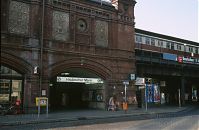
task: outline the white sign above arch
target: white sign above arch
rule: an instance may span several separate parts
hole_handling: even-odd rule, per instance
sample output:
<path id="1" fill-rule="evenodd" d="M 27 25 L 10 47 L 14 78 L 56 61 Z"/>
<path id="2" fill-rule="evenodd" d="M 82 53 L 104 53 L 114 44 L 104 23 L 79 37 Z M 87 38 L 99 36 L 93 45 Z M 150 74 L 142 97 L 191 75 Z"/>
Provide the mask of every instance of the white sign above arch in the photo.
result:
<path id="1" fill-rule="evenodd" d="M 87 78 L 73 77 L 63 77 L 57 76 L 57 82 L 69 82 L 80 83 L 91 84 L 104 83 L 102 79 L 100 78 Z"/>

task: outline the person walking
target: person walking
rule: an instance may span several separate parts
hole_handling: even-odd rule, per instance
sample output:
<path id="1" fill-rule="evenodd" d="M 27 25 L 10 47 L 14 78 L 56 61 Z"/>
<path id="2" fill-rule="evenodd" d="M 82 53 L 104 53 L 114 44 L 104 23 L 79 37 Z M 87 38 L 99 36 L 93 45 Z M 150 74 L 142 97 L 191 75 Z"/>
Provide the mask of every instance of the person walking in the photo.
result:
<path id="1" fill-rule="evenodd" d="M 116 109 L 115 101 L 114 100 L 113 96 L 111 96 L 109 100 L 108 112 L 109 111 L 115 111 Z"/>

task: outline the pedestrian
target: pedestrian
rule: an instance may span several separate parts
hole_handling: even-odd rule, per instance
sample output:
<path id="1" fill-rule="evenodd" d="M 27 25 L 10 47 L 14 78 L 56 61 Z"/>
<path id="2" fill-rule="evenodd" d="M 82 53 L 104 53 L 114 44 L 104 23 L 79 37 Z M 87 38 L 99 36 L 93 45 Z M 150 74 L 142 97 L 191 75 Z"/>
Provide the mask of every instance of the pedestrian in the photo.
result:
<path id="1" fill-rule="evenodd" d="M 112 95 L 109 100 L 109 101 L 108 111 L 112 110 L 110 111 L 115 111 L 116 107 L 115 103 L 114 98 Z"/>

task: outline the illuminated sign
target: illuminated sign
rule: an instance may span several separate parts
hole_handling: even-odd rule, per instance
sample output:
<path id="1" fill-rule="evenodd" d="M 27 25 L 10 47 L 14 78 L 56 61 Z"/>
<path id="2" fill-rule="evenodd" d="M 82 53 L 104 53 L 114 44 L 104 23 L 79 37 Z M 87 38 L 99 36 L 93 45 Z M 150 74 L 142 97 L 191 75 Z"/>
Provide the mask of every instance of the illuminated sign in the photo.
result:
<path id="1" fill-rule="evenodd" d="M 183 63 L 183 57 L 182 56 L 178 56 L 178 62 Z"/>
<path id="2" fill-rule="evenodd" d="M 191 57 L 178 56 L 177 60 L 178 60 L 179 63 L 186 63 L 195 64 L 199 64 L 199 59 Z"/>
<path id="3" fill-rule="evenodd" d="M 145 78 L 136 78 L 136 80 L 135 85 L 139 85 L 140 86 L 145 85 Z"/>
<path id="4" fill-rule="evenodd" d="M 78 83 L 93 84 L 100 83 L 104 83 L 102 79 L 100 78 L 87 78 L 73 77 L 62 77 L 58 76 L 57 78 L 57 82 L 71 82 Z"/>

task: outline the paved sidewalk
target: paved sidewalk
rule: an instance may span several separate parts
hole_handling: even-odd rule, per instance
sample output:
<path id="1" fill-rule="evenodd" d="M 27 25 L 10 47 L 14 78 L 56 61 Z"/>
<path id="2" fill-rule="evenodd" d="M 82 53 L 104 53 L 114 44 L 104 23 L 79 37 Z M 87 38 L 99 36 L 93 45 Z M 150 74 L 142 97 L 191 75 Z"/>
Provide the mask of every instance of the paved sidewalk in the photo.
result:
<path id="1" fill-rule="evenodd" d="M 147 112 L 145 109 L 137 108 L 129 108 L 129 109 L 126 113 L 122 110 L 116 111 L 94 110 L 77 110 L 61 112 L 53 112 L 48 114 L 48 116 L 45 115 L 47 114 L 41 114 L 38 118 L 38 115 L 36 114 L 30 114 L 14 115 L 10 115 L 0 116 L 0 126 L 20 125 L 21 124 L 32 124 L 50 122 L 54 122 L 69 121 L 73 121 L 87 119 L 91 119 L 110 118 L 114 118 L 128 116 L 147 115 L 152 114 L 169 113 L 173 113 L 186 110 L 189 107 L 175 107 L 163 106 L 165 107 L 160 107 L 148 108 Z"/>

